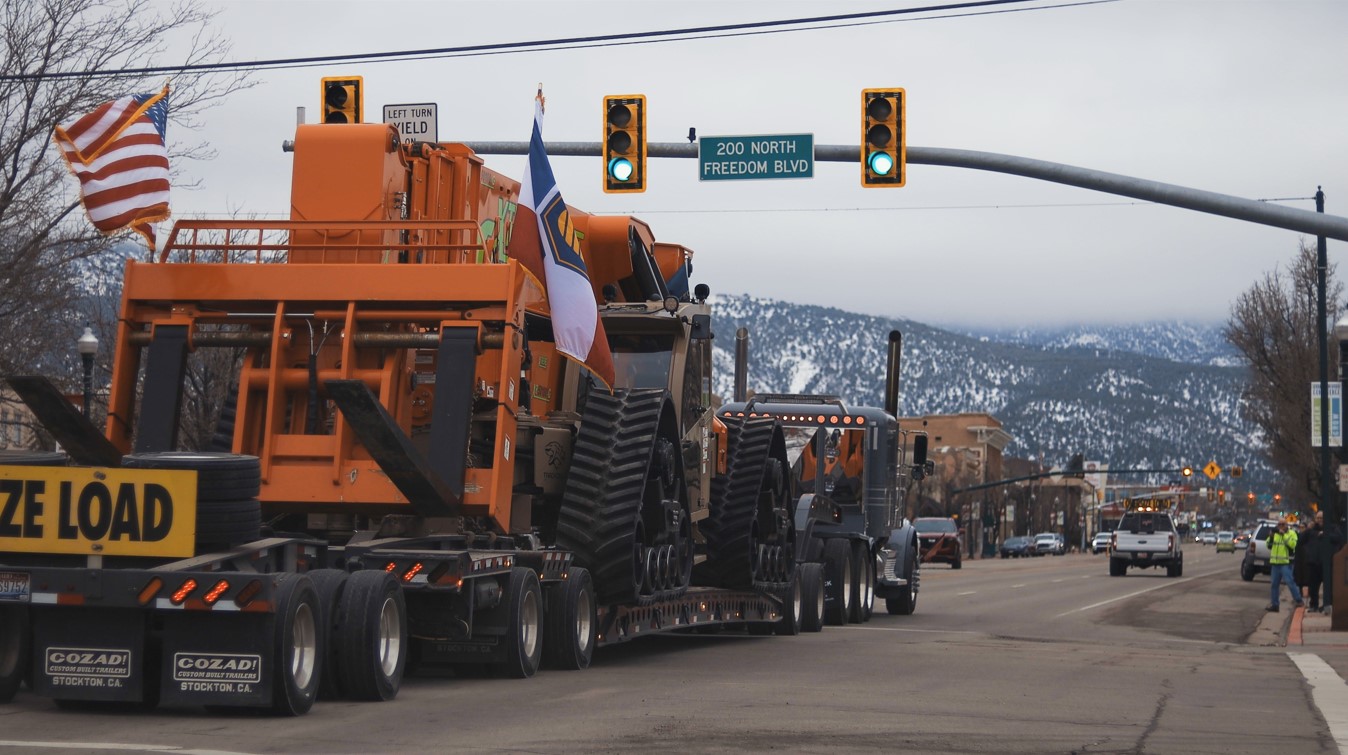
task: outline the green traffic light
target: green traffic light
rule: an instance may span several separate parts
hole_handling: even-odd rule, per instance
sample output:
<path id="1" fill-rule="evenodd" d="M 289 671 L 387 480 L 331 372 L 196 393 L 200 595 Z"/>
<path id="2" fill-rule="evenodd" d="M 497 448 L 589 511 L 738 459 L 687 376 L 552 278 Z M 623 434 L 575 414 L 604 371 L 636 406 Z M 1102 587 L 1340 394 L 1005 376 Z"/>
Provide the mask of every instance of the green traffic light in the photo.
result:
<path id="1" fill-rule="evenodd" d="M 888 153 L 876 151 L 871 153 L 867 159 L 868 166 L 872 173 L 879 175 L 889 175 L 894 167 L 894 157 Z"/>
<path id="2" fill-rule="evenodd" d="M 627 182 L 632 179 L 634 172 L 634 167 L 632 162 L 625 158 L 619 157 L 611 160 L 608 165 L 608 174 L 615 180 L 621 182 Z"/>

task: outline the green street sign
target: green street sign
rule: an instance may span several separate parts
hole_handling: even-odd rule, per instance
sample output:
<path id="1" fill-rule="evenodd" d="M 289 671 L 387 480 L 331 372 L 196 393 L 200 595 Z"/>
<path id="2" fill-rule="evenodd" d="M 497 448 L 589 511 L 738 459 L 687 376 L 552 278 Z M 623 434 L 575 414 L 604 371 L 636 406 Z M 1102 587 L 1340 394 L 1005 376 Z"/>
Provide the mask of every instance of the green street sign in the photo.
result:
<path id="1" fill-rule="evenodd" d="M 813 134 L 787 134 L 782 135 L 726 136 L 699 137 L 699 180 L 708 181 L 813 178 Z"/>

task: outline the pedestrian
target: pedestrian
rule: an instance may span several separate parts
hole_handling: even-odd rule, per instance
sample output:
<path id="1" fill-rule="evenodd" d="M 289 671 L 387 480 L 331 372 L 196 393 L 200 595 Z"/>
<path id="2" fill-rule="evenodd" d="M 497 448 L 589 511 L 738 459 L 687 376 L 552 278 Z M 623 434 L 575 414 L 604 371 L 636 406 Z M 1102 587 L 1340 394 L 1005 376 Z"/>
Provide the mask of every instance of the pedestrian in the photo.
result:
<path id="1" fill-rule="evenodd" d="M 1320 610 L 1320 594 L 1323 577 L 1323 572 L 1319 557 L 1320 540 L 1323 536 L 1323 512 L 1317 511 L 1310 526 L 1300 533 L 1296 548 L 1294 571 L 1297 577 L 1297 582 L 1306 588 L 1309 611 L 1316 612 Z"/>
<path id="2" fill-rule="evenodd" d="M 1344 533 L 1332 519 L 1325 523 L 1323 512 L 1317 512 L 1315 518 L 1316 526 L 1321 528 L 1321 533 L 1317 540 L 1316 547 L 1311 553 L 1311 557 L 1318 564 L 1323 586 L 1323 597 L 1320 602 L 1322 612 L 1328 615 L 1331 611 L 1333 586 L 1332 559 L 1345 542 Z"/>
<path id="3" fill-rule="evenodd" d="M 1297 540 L 1292 557 L 1292 570 L 1294 581 L 1302 589 L 1298 594 L 1305 598 L 1307 588 L 1312 580 L 1310 570 L 1311 564 L 1310 549 L 1313 544 L 1313 536 L 1308 536 L 1309 529 L 1303 520 L 1292 527 L 1297 536 Z M 1312 597 L 1309 602 L 1314 609 L 1318 602 L 1316 598 Z"/>
<path id="4" fill-rule="evenodd" d="M 1287 518 L 1281 518 L 1276 528 L 1267 538 L 1270 557 L 1271 601 L 1265 610 L 1269 612 L 1279 612 L 1280 586 L 1285 580 L 1297 607 L 1305 605 L 1301 597 L 1301 592 L 1294 579 L 1291 564 L 1292 557 L 1297 545 L 1297 534 L 1289 529 Z"/>

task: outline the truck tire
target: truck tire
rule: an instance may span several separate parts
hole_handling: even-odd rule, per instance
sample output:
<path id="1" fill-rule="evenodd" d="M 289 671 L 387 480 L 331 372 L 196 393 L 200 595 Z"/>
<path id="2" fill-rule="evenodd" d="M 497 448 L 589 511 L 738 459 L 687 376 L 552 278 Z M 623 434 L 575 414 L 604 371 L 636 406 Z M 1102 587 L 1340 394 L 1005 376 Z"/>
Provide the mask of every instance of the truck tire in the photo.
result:
<path id="1" fill-rule="evenodd" d="M 336 635 L 339 615 L 338 611 L 343 593 L 350 576 L 348 572 L 337 569 L 318 569 L 306 572 L 314 585 L 319 603 L 319 619 L 320 631 L 324 639 L 323 645 L 324 651 L 321 663 L 319 694 L 319 700 L 335 700 L 343 697 L 339 679 Z"/>
<path id="2" fill-rule="evenodd" d="M 805 632 L 819 632 L 823 630 L 825 609 L 824 592 L 823 565 L 816 562 L 808 562 L 797 565 L 797 579 L 801 586 L 801 629 Z"/>
<path id="3" fill-rule="evenodd" d="M 505 676 L 513 678 L 527 678 L 533 676 L 538 669 L 542 658 L 542 624 L 544 609 L 540 584 L 537 576 L 530 568 L 516 567 L 511 570 L 508 587 L 502 599 L 508 605 L 507 620 L 508 631 L 502 640 L 507 658 L 498 665 Z"/>
<path id="4" fill-rule="evenodd" d="M 544 591 L 545 612 L 544 617 L 543 662 L 549 668 L 565 670 L 577 670 L 589 668 L 597 640 L 597 605 L 592 578 L 585 568 L 571 567 L 564 581 L 549 585 Z"/>
<path id="5" fill-rule="evenodd" d="M 0 466 L 67 466 L 70 461 L 65 451 L 37 451 L 6 449 L 0 451 Z"/>
<path id="6" fill-rule="evenodd" d="M 824 549 L 824 562 L 825 622 L 831 625 L 840 626 L 847 623 L 851 614 L 854 589 L 853 581 L 854 571 L 851 562 L 852 549 L 849 541 L 844 538 L 832 538 L 827 540 Z"/>
<path id="7" fill-rule="evenodd" d="M 229 547 L 260 538 L 261 520 L 260 505 L 257 499 L 260 489 L 260 465 L 258 457 L 225 453 L 168 452 L 127 454 L 122 460 L 123 467 L 138 469 L 189 470 L 197 472 L 197 528 L 196 543 L 198 552 Z"/>
<path id="8" fill-rule="evenodd" d="M 957 554 L 955 558 L 951 563 L 951 569 L 962 569 L 962 554 Z"/>
<path id="9" fill-rule="evenodd" d="M 319 611 L 318 598 L 311 580 L 304 574 L 280 574 L 276 595 L 276 610 L 273 631 L 273 698 L 271 708 L 273 713 L 285 716 L 297 716 L 308 712 L 317 698 L 322 656 L 322 633 L 319 626 Z"/>
<path id="10" fill-rule="evenodd" d="M 6 703 L 12 700 L 27 675 L 29 659 L 30 632 L 28 606 L 0 606 L 0 703 Z"/>
<path id="11" fill-rule="evenodd" d="M 407 610 L 401 586 L 394 576 L 381 570 L 363 570 L 350 574 L 338 605 L 335 639 L 339 689 L 345 697 L 352 700 L 383 701 L 393 699 L 399 690 L 406 663 L 407 637 Z"/>
<path id="12" fill-rule="evenodd" d="M 1255 574 L 1255 570 L 1253 566 L 1247 562 L 1243 561 L 1242 564 L 1240 574 L 1242 580 L 1248 582 L 1253 581 Z"/>
<path id="13" fill-rule="evenodd" d="M 1115 577 L 1121 577 L 1126 575 L 1127 567 L 1127 563 L 1120 559 L 1111 558 L 1109 566 L 1110 572 L 1110 576 Z"/>
<path id="14" fill-rule="evenodd" d="M 917 544 L 913 543 L 908 550 L 906 576 L 908 583 L 907 589 L 899 596 L 886 599 L 886 607 L 888 615 L 910 615 L 915 612 L 918 594 L 919 571 L 920 567 L 917 557 Z"/>
<path id="15" fill-rule="evenodd" d="M 869 606 L 873 606 L 875 577 L 874 572 L 874 560 L 870 555 L 865 541 L 853 541 L 851 556 L 854 579 L 851 610 L 848 619 L 850 623 L 863 623 L 869 620 L 870 616 Z"/>

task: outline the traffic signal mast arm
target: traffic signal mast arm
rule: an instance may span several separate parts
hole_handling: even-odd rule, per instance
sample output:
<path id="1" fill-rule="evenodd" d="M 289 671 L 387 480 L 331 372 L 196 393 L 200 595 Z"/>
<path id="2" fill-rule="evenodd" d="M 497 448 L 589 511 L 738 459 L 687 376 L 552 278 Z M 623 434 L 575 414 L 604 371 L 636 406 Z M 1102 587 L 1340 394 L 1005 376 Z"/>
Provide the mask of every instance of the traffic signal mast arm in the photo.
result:
<path id="1" fill-rule="evenodd" d="M 1018 482 L 1028 481 L 1057 476 L 1074 476 L 1064 470 L 1057 470 L 1019 477 L 1003 479 L 961 488 L 953 489 L 951 494 L 980 490 Z M 1144 469 L 1117 469 L 1101 470 L 1110 475 L 1119 474 L 1141 474 L 1152 473 L 1179 474 L 1183 473 L 1183 468 L 1148 468 Z"/>
<path id="2" fill-rule="evenodd" d="M 966 168 L 1011 174 L 1149 201 L 1348 242 L 1348 218 L 1288 207 L 1212 192 L 1056 163 L 1004 154 L 956 149 L 907 146 L 906 163 Z M 698 145 L 684 142 L 652 142 L 647 145 L 649 158 L 698 158 Z M 546 146 L 549 156 L 603 156 L 600 142 L 549 142 Z M 816 145 L 813 158 L 819 162 L 857 163 L 859 145 Z M 528 142 L 464 142 L 477 154 L 528 154 Z"/>

